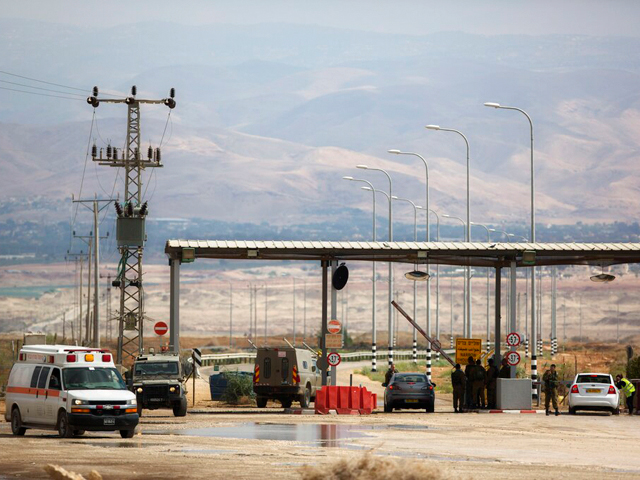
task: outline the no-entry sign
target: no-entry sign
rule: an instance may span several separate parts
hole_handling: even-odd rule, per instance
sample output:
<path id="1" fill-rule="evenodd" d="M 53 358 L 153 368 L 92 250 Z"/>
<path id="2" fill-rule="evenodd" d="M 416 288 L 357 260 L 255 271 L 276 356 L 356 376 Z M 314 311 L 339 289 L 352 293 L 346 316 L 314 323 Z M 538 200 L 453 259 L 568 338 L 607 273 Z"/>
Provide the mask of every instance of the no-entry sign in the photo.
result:
<path id="1" fill-rule="evenodd" d="M 332 352 L 327 355 L 327 363 L 331 366 L 336 366 L 340 364 L 341 360 L 341 356 L 336 352 Z"/>
<path id="2" fill-rule="evenodd" d="M 341 322 L 335 319 L 333 319 L 328 322 L 327 331 L 332 334 L 338 334 L 341 330 Z"/>
<path id="3" fill-rule="evenodd" d="M 519 353 L 514 351 L 515 352 L 510 352 L 506 353 L 505 358 L 507 362 L 507 364 L 511 366 L 515 366 L 519 364 L 521 359 L 521 358 Z"/>
<path id="4" fill-rule="evenodd" d="M 168 326 L 165 322 L 159 321 L 154 326 L 154 333 L 157 335 L 161 336 L 166 334 L 168 330 Z"/>

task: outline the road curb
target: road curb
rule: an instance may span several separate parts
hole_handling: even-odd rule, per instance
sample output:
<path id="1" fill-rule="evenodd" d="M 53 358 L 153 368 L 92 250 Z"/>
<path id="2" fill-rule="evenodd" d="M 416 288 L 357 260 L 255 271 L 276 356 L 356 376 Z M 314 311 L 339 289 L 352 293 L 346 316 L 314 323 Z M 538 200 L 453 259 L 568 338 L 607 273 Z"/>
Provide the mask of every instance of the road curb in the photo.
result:
<path id="1" fill-rule="evenodd" d="M 529 410 L 525 409 L 521 410 L 509 410 L 493 409 L 491 410 L 478 410 L 477 413 L 486 414 L 502 413 L 511 414 L 543 414 L 546 412 L 543 410 Z"/>

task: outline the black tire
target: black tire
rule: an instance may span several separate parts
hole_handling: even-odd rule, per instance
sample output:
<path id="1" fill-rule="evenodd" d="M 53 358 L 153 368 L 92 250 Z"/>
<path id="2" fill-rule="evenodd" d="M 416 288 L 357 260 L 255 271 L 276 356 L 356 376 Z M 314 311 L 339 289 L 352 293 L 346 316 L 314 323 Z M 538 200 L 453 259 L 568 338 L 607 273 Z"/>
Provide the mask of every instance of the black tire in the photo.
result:
<path id="1" fill-rule="evenodd" d="M 175 404 L 174 403 L 173 410 L 174 416 L 178 417 L 182 417 L 186 416 L 187 412 L 187 401 L 186 397 L 181 397 L 179 402 Z"/>
<path id="2" fill-rule="evenodd" d="M 311 389 L 309 385 L 306 386 L 305 391 L 300 397 L 300 404 L 301 408 L 309 408 L 309 406 L 311 402 Z"/>
<path id="3" fill-rule="evenodd" d="M 85 430 L 73 430 L 73 436 L 81 436 L 85 434 Z"/>
<path id="4" fill-rule="evenodd" d="M 58 416 L 58 433 L 61 438 L 73 438 L 73 431 L 69 423 L 67 414 L 65 411 L 61 411 Z"/>
<path id="5" fill-rule="evenodd" d="M 576 413 L 576 409 L 574 407 L 570 407 L 569 410 L 569 414 L 571 415 L 575 415 Z"/>
<path id="6" fill-rule="evenodd" d="M 434 400 L 431 400 L 427 405 L 426 409 L 426 413 L 434 413 L 435 410 L 434 405 Z"/>
<path id="7" fill-rule="evenodd" d="M 384 412 L 387 413 L 391 413 L 393 411 L 393 407 L 385 403 L 384 406 Z"/>
<path id="8" fill-rule="evenodd" d="M 290 408 L 293 402 L 293 400 L 292 398 L 288 398 L 286 399 L 282 399 L 281 402 L 283 408 Z"/>
<path id="9" fill-rule="evenodd" d="M 21 414 L 18 407 L 14 407 L 11 414 L 11 428 L 13 435 L 19 436 L 23 436 L 26 432 L 26 428 L 22 426 Z"/>
<path id="10" fill-rule="evenodd" d="M 134 429 L 130 429 L 128 430 L 120 430 L 120 436 L 123 438 L 130 439 L 128 438 L 133 438 L 135 431 Z"/>
<path id="11" fill-rule="evenodd" d="M 267 400 L 269 400 L 265 397 L 256 397 L 256 403 L 258 408 L 265 408 L 267 404 Z"/>
<path id="12" fill-rule="evenodd" d="M 620 409 L 619 407 L 617 408 L 612 409 L 612 414 L 615 415 L 620 415 Z"/>

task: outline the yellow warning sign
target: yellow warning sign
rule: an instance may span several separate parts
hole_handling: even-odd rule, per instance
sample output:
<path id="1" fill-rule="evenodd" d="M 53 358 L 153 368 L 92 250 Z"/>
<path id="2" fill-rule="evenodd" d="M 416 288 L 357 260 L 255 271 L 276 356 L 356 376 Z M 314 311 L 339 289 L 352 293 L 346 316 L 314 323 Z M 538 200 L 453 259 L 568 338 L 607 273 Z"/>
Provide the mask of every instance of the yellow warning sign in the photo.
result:
<path id="1" fill-rule="evenodd" d="M 456 363 L 458 363 L 462 366 L 466 365 L 470 356 L 476 360 L 482 356 L 482 340 L 480 339 L 456 338 Z"/>

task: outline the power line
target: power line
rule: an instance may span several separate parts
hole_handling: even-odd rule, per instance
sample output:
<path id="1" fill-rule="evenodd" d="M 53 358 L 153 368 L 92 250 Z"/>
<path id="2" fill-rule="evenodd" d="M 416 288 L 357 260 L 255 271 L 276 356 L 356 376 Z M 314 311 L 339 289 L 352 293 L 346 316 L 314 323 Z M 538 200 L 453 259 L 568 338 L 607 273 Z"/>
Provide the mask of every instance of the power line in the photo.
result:
<path id="1" fill-rule="evenodd" d="M 29 94 L 33 95 L 49 97 L 67 99 L 80 101 L 84 101 L 83 100 L 82 98 L 68 97 L 63 96 L 46 94 L 42 93 L 33 92 L 16 89 L 5 87 L 0 87 L 0 89 L 5 90 L 12 91 Z"/>
<path id="2" fill-rule="evenodd" d="M 36 82 L 69 89 L 84 92 L 85 96 L 88 93 L 87 89 L 84 89 L 51 82 L 46 81 L 9 72 L 0 70 L 0 74 L 3 74 L 32 81 Z M 101 94 L 114 97 L 123 96 L 119 95 L 104 93 Z"/>
<path id="3" fill-rule="evenodd" d="M 13 82 L 5 80 L 0 80 L 0 82 L 9 84 L 14 85 L 45 91 L 64 94 L 67 95 L 72 95 L 82 97 L 84 98 L 84 96 L 85 95 L 68 92 L 58 90 L 48 89 L 46 88 L 33 86 L 16 82 Z"/>

